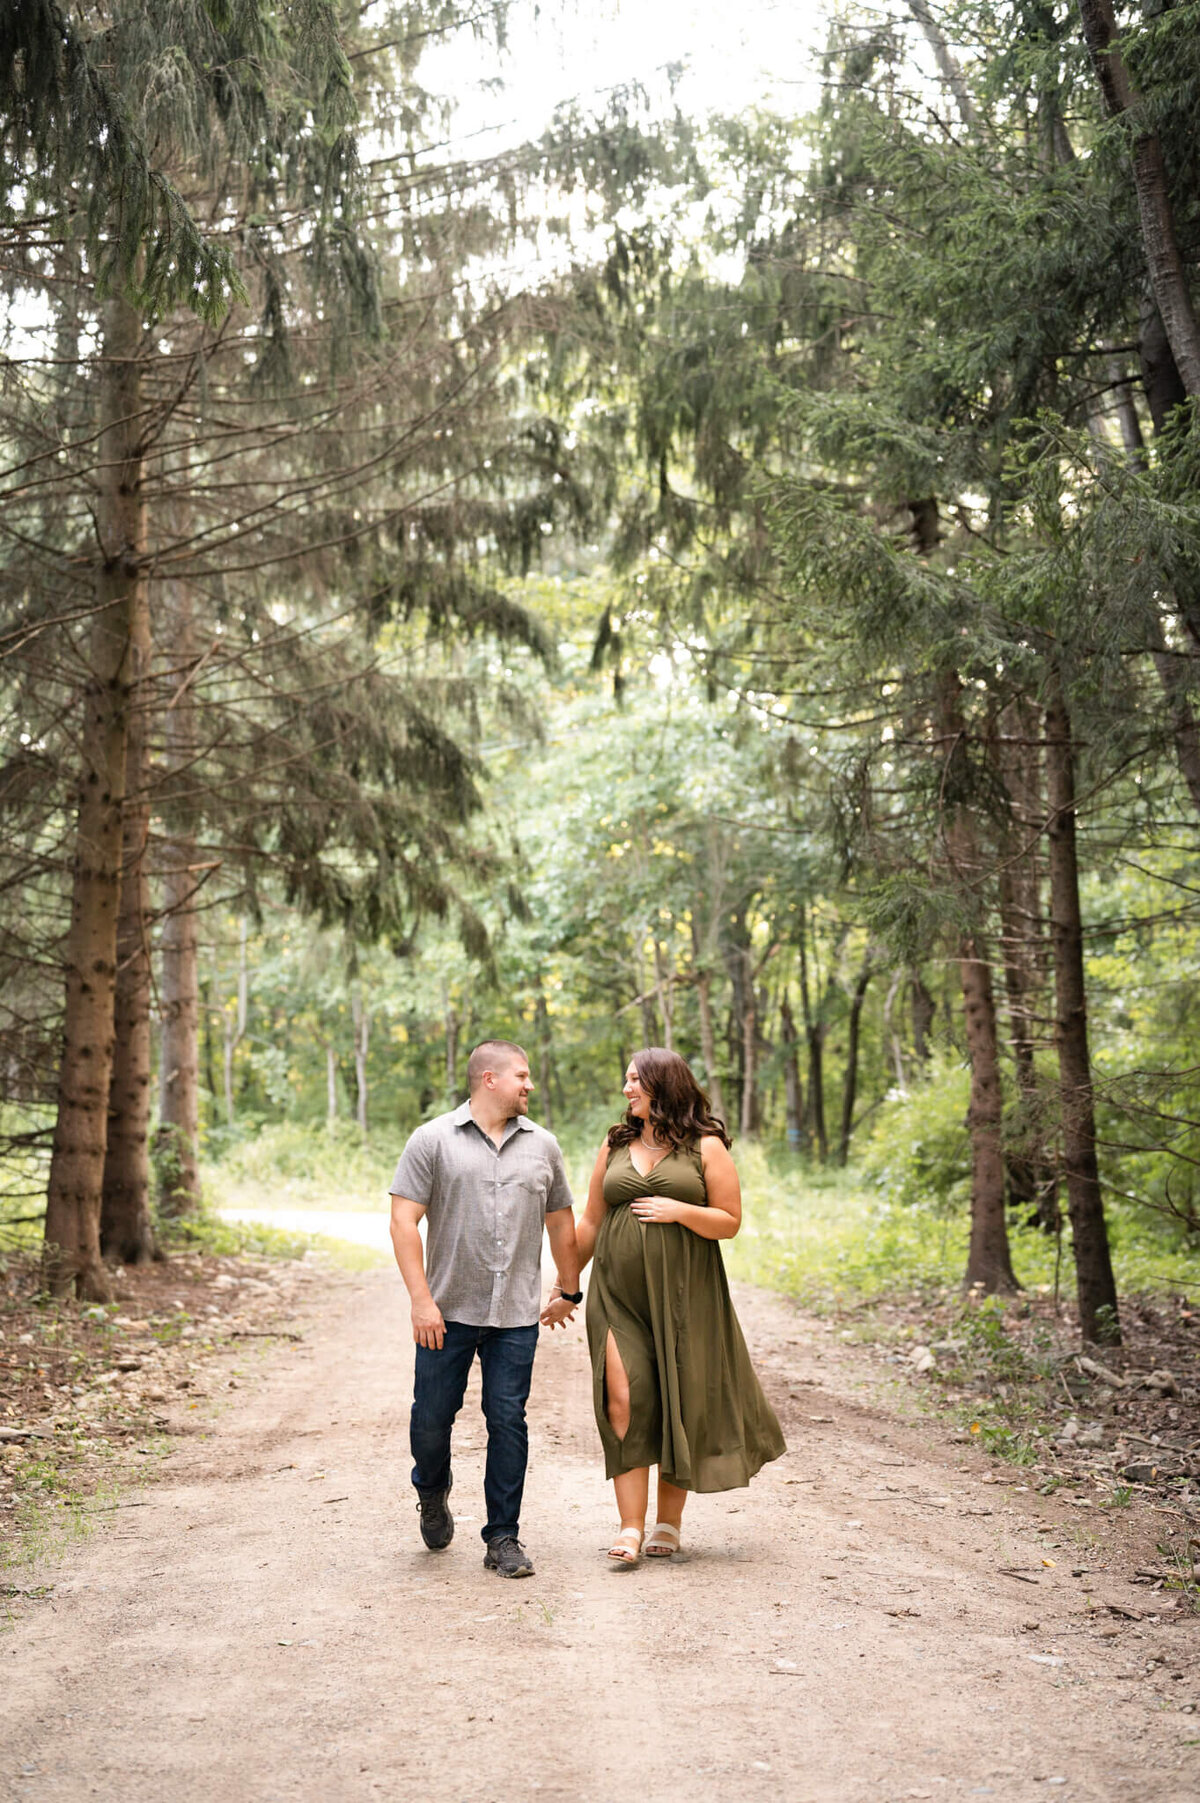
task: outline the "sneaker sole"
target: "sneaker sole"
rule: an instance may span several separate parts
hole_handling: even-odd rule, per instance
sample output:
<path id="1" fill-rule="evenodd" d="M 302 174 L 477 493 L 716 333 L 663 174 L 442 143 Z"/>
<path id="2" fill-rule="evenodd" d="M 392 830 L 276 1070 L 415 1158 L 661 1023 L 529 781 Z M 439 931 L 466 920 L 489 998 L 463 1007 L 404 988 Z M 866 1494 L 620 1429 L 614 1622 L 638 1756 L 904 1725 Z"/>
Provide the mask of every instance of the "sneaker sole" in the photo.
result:
<path id="1" fill-rule="evenodd" d="M 507 1579 L 516 1579 L 535 1575 L 535 1571 L 531 1564 L 514 1571 L 508 1572 L 504 1571 L 495 1563 L 490 1561 L 485 1558 L 484 1565 L 485 1570 Z"/>

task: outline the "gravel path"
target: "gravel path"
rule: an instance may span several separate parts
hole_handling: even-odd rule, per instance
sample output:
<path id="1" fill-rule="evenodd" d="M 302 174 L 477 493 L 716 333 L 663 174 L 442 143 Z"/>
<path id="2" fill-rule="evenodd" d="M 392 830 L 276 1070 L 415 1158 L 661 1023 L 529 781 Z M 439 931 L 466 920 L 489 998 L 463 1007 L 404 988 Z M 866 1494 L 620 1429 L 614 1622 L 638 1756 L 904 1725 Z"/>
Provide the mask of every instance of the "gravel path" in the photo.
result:
<path id="1" fill-rule="evenodd" d="M 456 1435 L 456 1541 L 440 1556 L 422 1550 L 406 1476 L 405 1423 L 412 1374 L 405 1307 L 394 1271 L 323 1279 L 297 1321 L 304 1340 L 262 1353 L 254 1378 L 177 1446 L 157 1481 L 111 1515 L 112 1525 L 24 1583 L 54 1583 L 52 1603 L 24 1605 L 0 1652 L 0 1796 L 141 1803 L 349 1803 L 356 1799 L 687 1803 L 930 1798 L 1193 1800 L 1199 1788 L 1195 1619 L 1149 1619 L 1156 1600 L 1130 1582 L 1132 1559 L 1088 1544 L 1093 1519 L 995 1478 L 982 1457 L 880 1412 L 866 1400 L 852 1352 L 778 1298 L 739 1290 L 742 1323 L 789 1436 L 790 1453 L 740 1493 L 693 1499 L 682 1559 L 616 1572 L 600 1556 L 614 1518 L 589 1415 L 587 1354 L 580 1328 L 542 1338 L 531 1410 L 533 1450 L 523 1529 L 538 1575 L 509 1584 L 482 1571 L 480 1539 L 482 1426 L 473 1386 Z"/>

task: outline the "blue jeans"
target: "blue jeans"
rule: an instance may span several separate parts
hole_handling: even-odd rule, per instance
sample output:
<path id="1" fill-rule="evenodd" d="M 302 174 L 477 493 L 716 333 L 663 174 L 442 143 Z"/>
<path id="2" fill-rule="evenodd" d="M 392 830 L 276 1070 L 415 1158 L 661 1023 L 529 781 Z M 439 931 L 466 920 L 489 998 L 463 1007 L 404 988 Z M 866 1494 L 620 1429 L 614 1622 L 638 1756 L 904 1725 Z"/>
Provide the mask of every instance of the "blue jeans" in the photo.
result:
<path id="1" fill-rule="evenodd" d="M 442 1349 L 416 1348 L 414 1398 L 409 1429 L 413 1461 L 412 1482 L 420 1494 L 445 1491 L 451 1480 L 451 1427 L 461 1407 L 472 1362 L 478 1351 L 482 1376 L 482 1409 L 488 1429 L 484 1486 L 487 1520 L 481 1534 L 486 1543 L 501 1536 L 517 1537 L 528 1453 L 525 1407 L 529 1393 L 539 1327 L 494 1328 L 447 1321 Z"/>

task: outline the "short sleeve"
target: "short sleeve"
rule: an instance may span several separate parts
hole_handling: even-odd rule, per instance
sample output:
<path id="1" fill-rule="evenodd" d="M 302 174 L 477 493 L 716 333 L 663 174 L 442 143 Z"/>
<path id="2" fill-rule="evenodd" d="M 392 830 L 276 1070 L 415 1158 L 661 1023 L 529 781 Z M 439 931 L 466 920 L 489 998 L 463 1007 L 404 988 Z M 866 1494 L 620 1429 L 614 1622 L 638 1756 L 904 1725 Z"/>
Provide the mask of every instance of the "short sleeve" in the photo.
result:
<path id="1" fill-rule="evenodd" d="M 435 1137 L 423 1128 L 418 1128 L 409 1139 L 398 1161 L 390 1188 L 390 1194 L 404 1197 L 423 1207 L 429 1206 L 434 1190 L 436 1159 Z"/>
<path id="2" fill-rule="evenodd" d="M 565 1208 L 573 1208 L 573 1198 L 566 1173 L 562 1153 L 557 1140 L 552 1139 L 549 1156 L 551 1179 L 545 1202 L 545 1212 L 549 1213 Z"/>

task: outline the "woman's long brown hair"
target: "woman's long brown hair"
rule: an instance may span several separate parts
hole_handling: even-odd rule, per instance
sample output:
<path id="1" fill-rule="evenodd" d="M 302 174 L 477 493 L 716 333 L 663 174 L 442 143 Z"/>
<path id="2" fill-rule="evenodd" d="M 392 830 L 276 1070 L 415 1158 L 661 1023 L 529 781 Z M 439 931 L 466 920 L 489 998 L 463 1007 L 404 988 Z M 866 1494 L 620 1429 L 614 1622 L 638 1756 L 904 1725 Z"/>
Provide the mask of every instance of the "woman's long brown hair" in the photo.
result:
<path id="1" fill-rule="evenodd" d="M 697 1143 L 704 1135 L 717 1136 L 728 1149 L 730 1139 L 724 1123 L 712 1113 L 709 1099 L 698 1084 L 687 1062 L 678 1054 L 660 1047 L 649 1047 L 633 1053 L 629 1061 L 636 1069 L 639 1082 L 649 1099 L 649 1122 L 656 1136 L 675 1150 Z M 609 1129 L 607 1139 L 610 1150 L 629 1144 L 641 1135 L 643 1123 L 628 1110 L 622 1120 Z"/>

